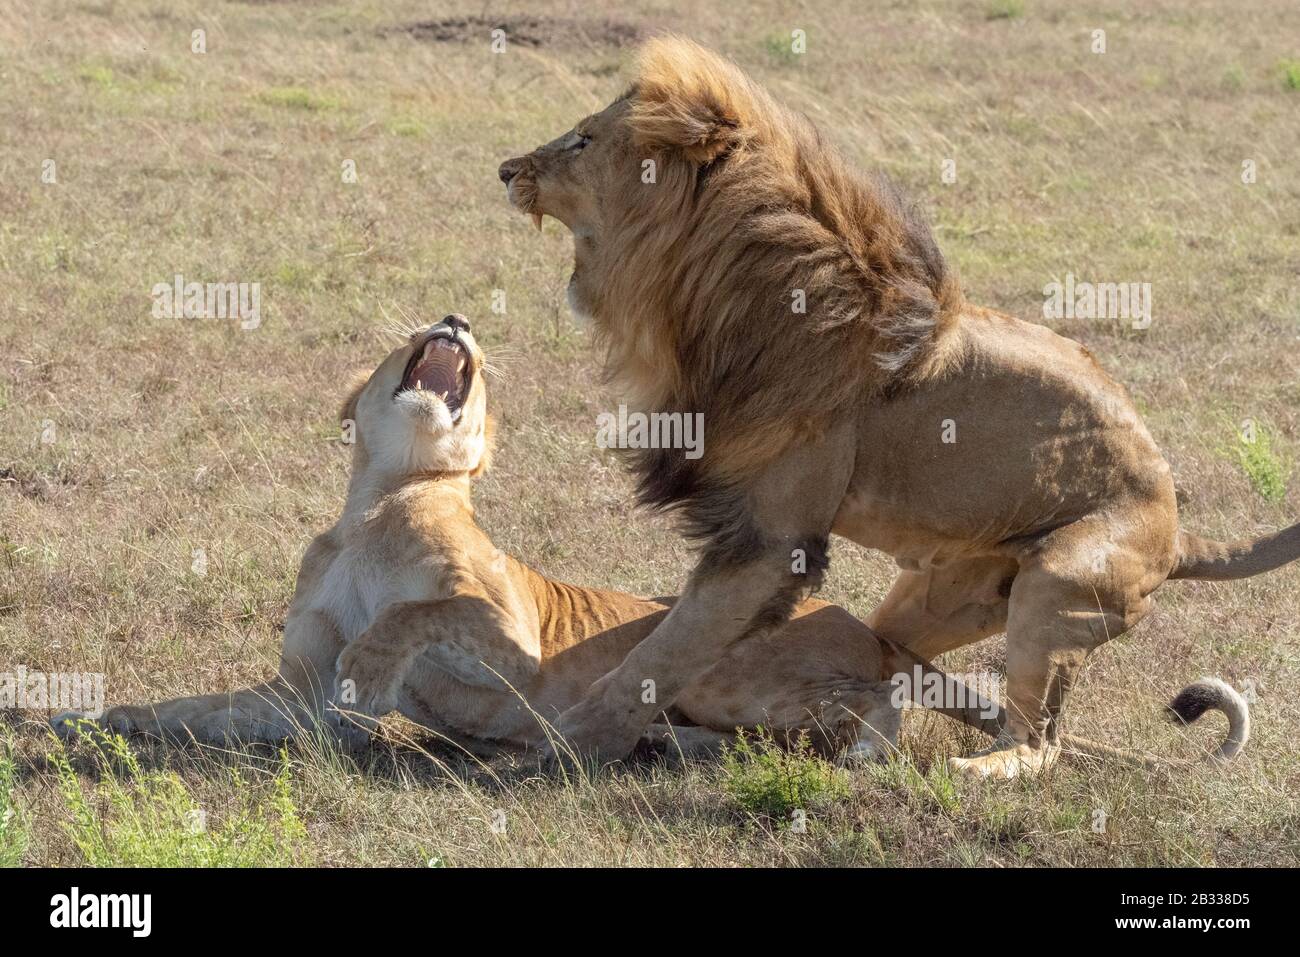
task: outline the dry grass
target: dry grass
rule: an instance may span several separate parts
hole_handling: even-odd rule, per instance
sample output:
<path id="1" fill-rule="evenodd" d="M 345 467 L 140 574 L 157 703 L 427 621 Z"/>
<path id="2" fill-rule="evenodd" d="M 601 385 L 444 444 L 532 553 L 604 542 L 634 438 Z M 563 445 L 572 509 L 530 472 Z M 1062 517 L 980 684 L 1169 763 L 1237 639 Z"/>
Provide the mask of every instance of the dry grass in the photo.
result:
<path id="1" fill-rule="evenodd" d="M 495 56 L 487 32 L 505 4 L 339 3 L 0 2 L 4 134 L 0 154 L 0 668 L 105 672 L 110 702 L 230 689 L 270 672 L 300 551 L 340 508 L 347 462 L 332 416 L 346 372 L 379 358 L 384 313 L 462 311 L 511 373 L 492 395 L 501 426 L 498 468 L 479 488 L 480 517 L 499 545 L 556 577 L 654 594 L 679 588 L 690 557 L 666 523 L 630 509 L 629 482 L 594 442 L 596 413 L 617 401 L 596 384 L 595 363 L 564 305 L 571 241 L 552 223 L 540 239 L 507 207 L 494 171 L 498 161 L 550 138 L 616 93 L 634 32 L 670 27 L 725 50 L 818 122 L 864 167 L 885 169 L 927 205 L 971 299 L 1032 318 L 1046 283 L 1065 276 L 1153 283 L 1155 324 L 1141 333 L 1111 322 L 1059 321 L 1130 388 L 1176 470 L 1190 529 L 1217 536 L 1256 533 L 1300 516 L 1300 490 L 1272 483 L 1300 458 L 1300 95 L 1293 80 L 1300 10 L 1282 0 L 1148 3 L 1128 14 L 1097 3 L 822 4 L 791 19 L 789 5 L 759 0 L 717 5 L 663 0 L 606 16 L 579 2 L 535 2 L 515 24 L 524 41 Z M 287 779 L 276 756 L 145 753 L 142 765 L 177 772 L 183 790 L 123 783 L 126 807 L 205 808 L 216 826 L 284 807 L 283 780 L 307 836 L 293 858 L 328 864 L 746 864 L 1279 864 L 1297 861 L 1299 568 L 1249 582 L 1167 585 L 1157 614 L 1097 655 L 1073 700 L 1073 731 L 1170 754 L 1194 755 L 1212 731 L 1176 732 L 1156 720 L 1160 702 L 1203 672 L 1256 686 L 1255 740 L 1231 773 L 1154 778 L 1115 766 L 1066 762 L 1038 780 L 985 785 L 948 780 L 941 759 L 974 743 L 936 717 L 909 717 L 903 761 L 848 777 L 848 789 L 814 810 L 804 833 L 746 810 L 723 768 L 642 765 L 588 782 L 563 782 L 504 767 L 486 771 L 394 741 L 358 762 L 310 746 L 289 752 Z M 8 714 L 10 745 L 0 744 L 0 814 L 0 859 L 60 865 L 86 859 L 36 712 Z M 152 318 L 150 288 L 178 273 L 192 280 L 262 282 L 262 326 Z M 892 578 L 888 561 L 839 542 L 827 593 L 864 615 Z M 105 765 L 74 754 L 89 810 L 126 859 L 136 839 L 95 781 Z M 1270 440 L 1263 487 L 1236 438 L 1242 419 L 1261 422 Z M 999 666 L 998 639 L 949 659 L 950 667 Z M 784 38 L 805 29 L 809 52 L 790 55 Z M 1107 54 L 1089 52 L 1092 29 L 1107 30 Z M 209 560 L 205 578 L 189 571 L 196 548 Z M 206 30 L 207 53 L 189 52 L 196 28 Z M 957 161 L 957 183 L 939 179 L 946 158 Z M 1256 161 L 1257 182 L 1240 181 L 1245 159 Z M 507 312 L 492 313 L 493 290 L 505 290 Z M 351 159 L 359 182 L 343 183 L 340 164 Z M 52 158 L 58 182 L 40 180 Z"/>

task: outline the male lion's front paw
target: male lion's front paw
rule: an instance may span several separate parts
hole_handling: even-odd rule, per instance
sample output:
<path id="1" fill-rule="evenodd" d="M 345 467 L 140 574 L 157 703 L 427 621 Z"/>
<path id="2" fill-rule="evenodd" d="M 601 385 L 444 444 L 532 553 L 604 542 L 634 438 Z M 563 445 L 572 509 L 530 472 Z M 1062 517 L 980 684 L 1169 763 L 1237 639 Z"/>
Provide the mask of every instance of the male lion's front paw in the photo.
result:
<path id="1" fill-rule="evenodd" d="M 948 760 L 948 768 L 953 775 L 977 778 L 1013 778 L 1025 773 L 1032 773 L 1044 770 L 1052 765 L 1060 754 L 1060 746 L 1044 744 L 1039 747 L 1000 738 L 992 746 L 967 757 L 955 757 Z"/>
<path id="2" fill-rule="evenodd" d="M 340 710 L 357 712 L 366 716 L 381 717 L 396 708 L 396 686 L 400 677 L 395 659 L 376 646 L 360 642 L 354 642 L 346 647 L 338 656 L 335 701 Z"/>
<path id="3" fill-rule="evenodd" d="M 551 750 L 557 758 L 577 759 L 602 763 L 618 761 L 628 756 L 641 738 L 643 723 L 637 715 L 626 710 L 611 709 L 599 698 L 579 702 L 561 715 L 555 727 L 559 739 Z"/>

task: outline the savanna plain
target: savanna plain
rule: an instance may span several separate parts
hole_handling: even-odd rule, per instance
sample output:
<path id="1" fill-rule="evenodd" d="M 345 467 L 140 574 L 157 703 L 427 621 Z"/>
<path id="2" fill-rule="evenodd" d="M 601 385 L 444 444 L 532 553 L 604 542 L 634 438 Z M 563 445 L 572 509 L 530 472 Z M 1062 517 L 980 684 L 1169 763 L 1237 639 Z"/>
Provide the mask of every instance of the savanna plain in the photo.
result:
<path id="1" fill-rule="evenodd" d="M 565 300 L 573 240 L 549 219 L 540 235 L 506 204 L 496 165 L 560 134 L 624 89 L 638 37 L 671 29 L 729 54 L 865 169 L 885 172 L 924 208 L 969 300 L 1042 322 L 1084 343 L 1129 390 L 1175 470 L 1185 527 L 1219 539 L 1257 535 L 1300 517 L 1300 6 L 1281 0 L 1154 2 L 690 3 L 388 3 L 0 0 L 0 671 L 102 672 L 108 704 L 237 689 L 271 674 L 302 549 L 341 509 L 350 458 L 335 416 L 346 378 L 386 354 L 393 322 L 463 312 L 504 377 L 489 384 L 499 431 L 495 468 L 477 484 L 478 519 L 500 547 L 556 578 L 652 595 L 678 592 L 692 560 L 668 519 L 634 508 L 631 484 L 613 453 L 596 447 L 596 416 L 619 402 Z M 1168 757 L 1197 758 L 1222 732 L 1215 720 L 1181 730 L 1160 717 L 1168 696 L 1201 674 L 1219 675 L 1251 695 L 1254 738 L 1233 767 L 1158 774 L 1070 756 L 1039 777 L 981 782 L 951 778 L 944 761 L 982 743 L 941 716 L 909 711 L 898 756 L 882 766 L 846 768 L 753 743 L 714 763 L 646 757 L 605 773 L 546 774 L 508 757 L 479 763 L 398 721 L 363 755 L 308 741 L 279 750 L 203 751 L 107 741 L 58 745 L 38 708 L 0 713 L 0 864 L 608 865 L 1283 865 L 1299 858 L 1300 566 L 1244 582 L 1171 582 L 1141 627 L 1097 651 L 1071 698 L 1070 731 Z M 1151 283 L 1152 322 L 1042 318 L 1045 285 L 1075 280 Z M 185 280 L 260 283 L 260 321 L 155 318 L 150 290 L 180 274 Z M 824 596 L 865 617 L 896 572 L 888 558 L 836 541 Z M 999 672 L 1005 644 L 998 637 L 944 659 L 950 672 Z"/>

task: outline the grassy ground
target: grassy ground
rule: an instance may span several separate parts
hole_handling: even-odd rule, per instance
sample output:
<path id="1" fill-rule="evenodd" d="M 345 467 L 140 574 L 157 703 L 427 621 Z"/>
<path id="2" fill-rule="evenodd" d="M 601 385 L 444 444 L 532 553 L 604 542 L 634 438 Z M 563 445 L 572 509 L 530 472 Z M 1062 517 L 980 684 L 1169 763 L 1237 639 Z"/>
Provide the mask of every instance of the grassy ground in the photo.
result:
<path id="1" fill-rule="evenodd" d="M 497 470 L 479 486 L 480 519 L 501 546 L 556 577 L 657 595 L 680 587 L 690 556 L 665 522 L 631 510 L 628 480 L 595 442 L 595 415 L 612 404 L 564 304 L 571 239 L 553 222 L 540 238 L 505 203 L 496 164 L 559 133 L 619 92 L 636 32 L 671 27 L 724 50 L 817 122 L 864 167 L 885 169 L 928 207 L 971 300 L 1035 318 L 1052 279 L 1151 282 L 1155 322 L 1143 332 L 1114 321 L 1060 320 L 1050 324 L 1087 344 L 1131 391 L 1176 470 L 1188 528 L 1219 537 L 1259 533 L 1300 516 L 1300 182 L 1300 9 L 1282 0 L 1142 3 L 1133 13 L 1102 3 L 970 2 L 785 4 L 652 1 L 604 14 L 592 3 L 536 1 L 523 16 L 500 3 L 0 2 L 0 670 L 103 671 L 109 703 L 234 688 L 270 673 L 300 552 L 339 510 L 347 470 L 333 415 L 345 373 L 382 355 L 384 314 L 465 312 L 511 374 L 492 394 L 501 429 Z M 768 755 L 682 769 L 647 763 L 588 783 L 545 779 L 503 766 L 487 774 L 397 736 L 358 761 L 310 745 L 281 754 L 58 753 L 41 732 L 42 713 L 9 711 L 0 725 L 0 863 L 219 862 L 357 864 L 1277 864 L 1297 861 L 1299 567 L 1248 582 L 1169 584 L 1156 614 L 1095 656 L 1070 711 L 1073 731 L 1170 755 L 1194 756 L 1219 729 L 1178 732 L 1157 721 L 1158 704 L 1203 672 L 1255 687 L 1255 739 L 1231 773 L 1152 777 L 1115 766 L 1066 762 L 1037 780 L 978 784 L 948 780 L 942 760 L 975 742 L 936 717 L 909 715 L 902 761 L 854 774 Z M 152 318 L 150 289 L 180 272 L 188 280 L 262 283 L 261 324 Z M 838 542 L 827 594 L 865 615 L 890 583 L 889 562 Z M 949 668 L 1001 667 L 1001 638 L 949 658 Z M 495 55 L 489 33 L 503 19 L 517 41 Z M 1238 429 L 1249 417 L 1267 445 L 1242 446 Z M 806 30 L 807 53 L 790 52 L 791 30 Z M 1106 30 L 1106 53 L 1092 53 L 1093 29 Z M 191 52 L 195 29 L 205 30 L 206 53 Z"/>

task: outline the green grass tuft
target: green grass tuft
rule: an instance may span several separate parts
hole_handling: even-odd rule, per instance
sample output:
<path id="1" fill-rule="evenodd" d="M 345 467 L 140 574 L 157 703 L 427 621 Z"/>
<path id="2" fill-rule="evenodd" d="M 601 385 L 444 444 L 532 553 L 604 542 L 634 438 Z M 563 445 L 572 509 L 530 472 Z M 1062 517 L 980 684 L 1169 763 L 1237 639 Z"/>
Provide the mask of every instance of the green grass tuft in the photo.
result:
<path id="1" fill-rule="evenodd" d="M 85 64 L 77 71 L 80 79 L 106 90 L 112 90 L 116 85 L 114 71 L 109 67 L 98 64 Z"/>
<path id="2" fill-rule="evenodd" d="M 750 812 L 788 821 L 795 809 L 805 810 L 828 801 L 847 796 L 848 791 L 845 773 L 814 754 L 806 738 L 801 738 L 789 749 L 777 743 L 769 733 L 761 729 L 754 742 L 743 736 L 723 755 L 723 785 L 740 807 Z"/>
<path id="3" fill-rule="evenodd" d="M 319 95 L 300 87 L 274 87 L 257 93 L 257 100 L 268 105 L 311 112 L 337 110 L 342 103 L 335 97 Z"/>
<path id="4" fill-rule="evenodd" d="M 427 127 L 418 121 L 409 119 L 399 119 L 391 121 L 388 125 L 389 132 L 396 136 L 416 138 L 427 136 L 429 132 Z"/>
<path id="5" fill-rule="evenodd" d="M 1282 71 L 1283 81 L 1287 89 L 1295 91 L 1300 90 L 1300 60 L 1284 60 L 1280 65 Z"/>
<path id="6" fill-rule="evenodd" d="M 124 737 L 95 735 L 90 738 L 100 780 L 87 794 L 61 747 L 50 756 L 59 776 L 60 788 L 71 817 L 64 828 L 87 865 L 98 867 L 246 867 L 299 866 L 311 863 L 307 835 L 293 801 L 287 752 L 282 752 L 280 769 L 270 781 L 269 794 L 257 795 L 238 769 L 229 768 L 232 809 L 218 825 L 208 820 L 176 773 L 142 769 Z"/>
<path id="7" fill-rule="evenodd" d="M 990 20 L 1005 19 L 1018 19 L 1024 16 L 1025 10 L 1024 0 L 991 0 L 986 7 L 986 18 Z"/>
<path id="8" fill-rule="evenodd" d="M 775 33 L 767 36 L 763 39 L 762 44 L 765 51 L 775 62 L 786 65 L 791 65 L 799 60 L 800 55 L 793 50 L 793 38 L 788 34 Z"/>
<path id="9" fill-rule="evenodd" d="M 14 761 L 12 739 L 0 737 L 0 867 L 17 867 L 21 860 L 27 843 L 27 834 L 25 824 L 16 807 L 13 795 L 16 778 L 16 765 Z"/>
<path id="10" fill-rule="evenodd" d="M 1273 450 L 1270 434 L 1261 424 L 1255 423 L 1252 438 L 1239 433 L 1237 449 L 1238 459 L 1252 486 L 1262 497 L 1271 502 L 1279 502 L 1284 498 L 1289 470 L 1280 455 Z"/>

